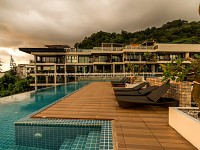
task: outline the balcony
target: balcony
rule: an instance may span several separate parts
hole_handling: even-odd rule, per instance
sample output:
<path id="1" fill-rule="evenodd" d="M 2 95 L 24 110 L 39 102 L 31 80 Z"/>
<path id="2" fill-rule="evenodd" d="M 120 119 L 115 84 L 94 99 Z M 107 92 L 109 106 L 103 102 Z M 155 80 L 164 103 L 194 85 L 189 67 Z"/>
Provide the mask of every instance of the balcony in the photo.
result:
<path id="1" fill-rule="evenodd" d="M 124 49 L 149 49 L 153 50 L 158 48 L 157 44 L 156 46 L 141 46 L 143 45 L 134 46 L 128 45 L 127 47 L 126 45 Z"/>
<path id="2" fill-rule="evenodd" d="M 93 47 L 93 50 L 104 51 L 122 51 L 123 48 L 121 47 Z"/>

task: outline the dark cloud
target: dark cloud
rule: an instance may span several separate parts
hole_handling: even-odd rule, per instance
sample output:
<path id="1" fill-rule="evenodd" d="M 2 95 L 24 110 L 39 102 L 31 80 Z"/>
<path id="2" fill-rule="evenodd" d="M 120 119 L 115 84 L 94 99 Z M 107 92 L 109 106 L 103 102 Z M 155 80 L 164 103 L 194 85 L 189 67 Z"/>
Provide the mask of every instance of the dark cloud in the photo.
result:
<path id="1" fill-rule="evenodd" d="M 21 47 L 32 46 L 34 47 L 41 46 L 47 43 L 58 44 L 69 44 L 73 46 L 74 43 L 82 40 L 86 36 L 88 36 L 97 31 L 120 32 L 122 29 L 127 30 L 132 32 L 154 26 L 159 26 L 169 21 L 176 19 L 184 19 L 190 21 L 199 20 L 198 10 L 199 0 L 103 0 L 99 1 L 89 0 L 56 0 L 58 1 L 50 0 L 19 0 L 15 1 L 11 0 L 0 0 L 0 47 Z"/>
<path id="2" fill-rule="evenodd" d="M 0 0 L 0 47 L 10 48 L 27 47 L 34 47 L 43 46 L 46 44 L 68 44 L 72 46 L 77 42 L 82 41 L 86 36 L 90 36 L 92 33 L 100 31 L 115 32 L 119 32 L 122 30 L 126 30 L 132 32 L 155 26 L 157 27 L 169 21 L 180 19 L 191 21 L 198 21 L 199 19 L 198 9 L 200 1 L 198 0 Z M 10 55 L 4 56 L 3 50 L 0 50 L 0 56 L 6 58 Z M 20 63 L 24 57 L 15 56 Z M 18 54 L 20 52 L 14 51 Z"/>

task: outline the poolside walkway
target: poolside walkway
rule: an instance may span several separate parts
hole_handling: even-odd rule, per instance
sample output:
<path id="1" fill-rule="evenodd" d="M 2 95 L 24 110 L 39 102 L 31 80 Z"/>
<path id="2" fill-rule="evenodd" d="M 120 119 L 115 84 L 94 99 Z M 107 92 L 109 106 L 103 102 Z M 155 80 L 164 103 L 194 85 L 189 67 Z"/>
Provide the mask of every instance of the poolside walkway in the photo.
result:
<path id="1" fill-rule="evenodd" d="M 168 109 L 158 106 L 143 106 L 127 109 L 120 108 L 116 100 L 111 83 L 109 82 L 94 82 L 77 92 L 62 100 L 50 107 L 34 116 L 35 117 L 60 118 L 100 119 L 111 119 L 115 120 L 115 129 L 117 137 L 118 147 L 121 150 L 149 149 L 150 150 L 182 150 L 186 149 L 195 150 L 197 149 L 193 146 L 172 128 L 168 124 Z"/>

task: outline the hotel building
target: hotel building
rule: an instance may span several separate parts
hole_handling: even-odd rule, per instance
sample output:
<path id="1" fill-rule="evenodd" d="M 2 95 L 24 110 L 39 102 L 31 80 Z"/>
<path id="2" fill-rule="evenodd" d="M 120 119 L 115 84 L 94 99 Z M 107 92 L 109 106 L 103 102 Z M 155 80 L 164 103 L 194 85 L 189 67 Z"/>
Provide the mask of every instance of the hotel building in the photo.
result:
<path id="1" fill-rule="evenodd" d="M 141 65 L 142 64 L 146 64 L 146 67 L 142 71 L 144 75 L 161 76 L 162 74 L 162 70 L 159 64 L 162 64 L 170 62 L 179 58 L 183 58 L 185 64 L 191 63 L 185 59 L 188 57 L 194 57 L 194 54 L 200 54 L 200 44 L 160 44 L 153 42 L 146 42 L 142 44 L 133 44 L 125 46 L 121 44 L 109 43 L 102 43 L 102 47 L 95 47 L 92 49 L 81 49 L 71 48 L 67 45 L 45 45 L 45 48 L 19 48 L 19 50 L 30 54 L 34 55 L 34 68 L 35 72 L 31 75 L 35 76 L 35 83 L 31 85 L 36 87 L 35 88 L 55 85 L 69 82 L 74 76 L 102 74 L 112 75 L 113 76 L 117 74 L 124 74 L 129 71 L 126 69 L 129 63 Z M 152 61 L 147 61 L 144 56 L 145 52 L 155 53 L 156 60 Z"/>

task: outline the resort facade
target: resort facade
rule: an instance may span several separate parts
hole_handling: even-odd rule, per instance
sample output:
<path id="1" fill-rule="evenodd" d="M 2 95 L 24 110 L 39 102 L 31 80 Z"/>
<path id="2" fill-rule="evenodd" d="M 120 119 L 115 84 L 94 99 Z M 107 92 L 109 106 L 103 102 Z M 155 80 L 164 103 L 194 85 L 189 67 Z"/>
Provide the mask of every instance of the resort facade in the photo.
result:
<path id="1" fill-rule="evenodd" d="M 135 64 L 139 65 L 146 64 L 142 71 L 142 75 L 158 76 L 162 76 L 162 70 L 159 64 L 168 63 L 179 58 L 184 59 L 184 64 L 191 63 L 186 59 L 189 57 L 194 57 L 194 54 L 200 53 L 200 44 L 161 44 L 153 42 L 146 42 L 142 44 L 133 44 L 125 46 L 121 44 L 109 43 L 102 43 L 102 47 L 95 47 L 92 49 L 83 49 L 71 48 L 67 45 L 46 45 L 45 44 L 46 48 L 19 48 L 19 50 L 30 54 L 34 55 L 34 60 L 32 63 L 34 66 L 35 73 L 30 74 L 35 77 L 35 83 L 31 86 L 40 87 L 51 86 L 59 84 L 66 83 L 70 80 L 76 76 L 91 75 L 99 75 L 101 74 L 113 76 L 121 74 L 127 74 L 131 72 L 126 68 L 130 64 Z M 154 53 L 156 59 L 152 61 L 147 61 L 144 55 L 147 52 Z M 137 72 L 137 68 L 135 68 L 134 72 Z"/>

